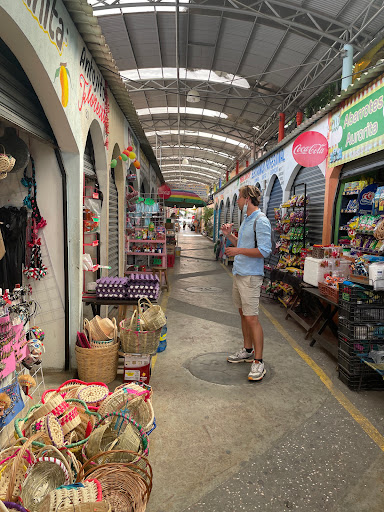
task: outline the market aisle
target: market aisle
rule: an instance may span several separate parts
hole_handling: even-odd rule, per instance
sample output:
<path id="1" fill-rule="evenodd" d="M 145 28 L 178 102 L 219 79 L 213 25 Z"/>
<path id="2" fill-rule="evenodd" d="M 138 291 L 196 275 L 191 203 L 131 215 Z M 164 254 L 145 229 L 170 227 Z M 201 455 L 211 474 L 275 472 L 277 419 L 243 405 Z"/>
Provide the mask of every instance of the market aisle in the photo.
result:
<path id="1" fill-rule="evenodd" d="M 265 357 L 267 374 L 261 383 L 247 381 L 248 364 L 228 365 L 225 356 L 238 348 L 241 341 L 240 321 L 232 306 L 231 295 L 232 280 L 226 269 L 214 259 L 212 242 L 199 235 L 187 231 L 178 235 L 182 254 L 170 272 L 171 288 L 167 303 L 168 330 L 166 351 L 158 355 L 151 382 L 154 389 L 154 405 L 158 427 L 151 436 L 150 459 L 154 469 L 154 486 L 147 512 L 227 512 L 241 510 L 267 510 L 279 512 L 283 510 L 371 512 L 382 510 L 384 491 L 382 476 L 384 468 L 383 452 L 330 393 L 313 370 L 297 353 L 266 316 L 261 313 L 265 336 Z M 336 389 L 340 389 L 383 435 L 383 402 L 381 393 L 365 392 L 357 394 L 350 391 L 337 379 L 336 364 L 321 348 L 308 346 L 301 329 L 291 321 L 284 321 L 284 310 L 277 304 L 264 301 L 263 305 L 326 373 L 332 380 Z"/>

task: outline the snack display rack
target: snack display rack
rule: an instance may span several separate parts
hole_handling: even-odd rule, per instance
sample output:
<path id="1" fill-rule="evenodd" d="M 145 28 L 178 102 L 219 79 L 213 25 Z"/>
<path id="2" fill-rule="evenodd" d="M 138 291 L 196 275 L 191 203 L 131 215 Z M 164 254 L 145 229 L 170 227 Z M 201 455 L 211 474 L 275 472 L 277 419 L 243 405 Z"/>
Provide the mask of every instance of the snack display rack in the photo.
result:
<path id="1" fill-rule="evenodd" d="M 142 267 L 144 262 L 149 266 L 160 265 L 167 268 L 167 259 L 164 199 L 158 198 L 150 194 L 138 194 L 133 191 L 131 187 L 127 187 L 126 192 L 126 216 L 125 239 L 126 271 L 131 266 Z"/>

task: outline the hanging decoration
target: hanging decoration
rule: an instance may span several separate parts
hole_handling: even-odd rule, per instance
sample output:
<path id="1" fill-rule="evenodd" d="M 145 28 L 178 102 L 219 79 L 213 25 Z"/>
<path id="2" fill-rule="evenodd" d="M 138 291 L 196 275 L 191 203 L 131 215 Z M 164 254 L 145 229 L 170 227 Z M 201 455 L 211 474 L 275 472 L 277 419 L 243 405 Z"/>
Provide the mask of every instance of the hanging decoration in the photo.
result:
<path id="1" fill-rule="evenodd" d="M 129 160 L 131 161 L 136 169 L 140 169 L 140 163 L 136 158 L 136 154 L 133 150 L 133 146 L 128 146 L 118 157 L 111 160 L 110 168 L 114 168 L 117 166 L 118 160 L 126 162 Z"/>
<path id="2" fill-rule="evenodd" d="M 108 151 L 109 145 L 109 114 L 110 110 L 108 92 L 108 86 L 106 81 L 105 83 L 105 116 L 104 120 L 105 132 L 106 137 L 104 145 Z"/>
<path id="3" fill-rule="evenodd" d="M 31 278 L 39 280 L 47 274 L 47 267 L 43 265 L 41 253 L 41 240 L 38 235 L 38 231 L 46 226 L 47 222 L 41 215 L 37 202 L 37 190 L 35 166 L 34 160 L 31 155 L 30 159 L 32 166 L 32 175 L 30 178 L 27 174 L 27 167 L 24 171 L 24 176 L 21 181 L 22 184 L 28 188 L 28 193 L 23 202 L 26 207 L 32 210 L 31 221 L 31 237 L 27 244 L 28 248 L 30 248 L 30 254 L 29 263 L 25 265 L 23 272 L 28 279 Z"/>

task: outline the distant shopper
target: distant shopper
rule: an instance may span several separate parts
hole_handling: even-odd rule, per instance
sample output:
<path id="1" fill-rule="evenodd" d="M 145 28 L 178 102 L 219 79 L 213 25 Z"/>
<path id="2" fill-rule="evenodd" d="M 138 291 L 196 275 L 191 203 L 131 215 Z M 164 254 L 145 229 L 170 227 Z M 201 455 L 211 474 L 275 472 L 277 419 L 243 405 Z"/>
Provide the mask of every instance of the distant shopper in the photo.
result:
<path id="1" fill-rule="evenodd" d="M 184 221 L 183 224 L 183 230 L 185 230 L 186 226 L 186 221 Z"/>
<path id="2" fill-rule="evenodd" d="M 228 356 L 227 361 L 231 363 L 251 362 L 252 364 L 248 379 L 254 381 L 262 380 L 266 372 L 263 360 L 263 330 L 259 320 L 259 301 L 264 272 L 264 258 L 268 257 L 272 250 L 271 233 L 271 225 L 267 217 L 258 208 L 261 193 L 256 186 L 247 185 L 239 189 L 238 206 L 241 211 L 246 207 L 246 214 L 242 223 L 237 237 L 232 234 L 232 224 L 224 224 L 221 228 L 224 235 L 231 241 L 234 246 L 226 248 L 225 252 L 227 256 L 234 256 L 233 273 L 233 300 L 240 313 L 244 345 L 239 351 L 232 355 Z"/>

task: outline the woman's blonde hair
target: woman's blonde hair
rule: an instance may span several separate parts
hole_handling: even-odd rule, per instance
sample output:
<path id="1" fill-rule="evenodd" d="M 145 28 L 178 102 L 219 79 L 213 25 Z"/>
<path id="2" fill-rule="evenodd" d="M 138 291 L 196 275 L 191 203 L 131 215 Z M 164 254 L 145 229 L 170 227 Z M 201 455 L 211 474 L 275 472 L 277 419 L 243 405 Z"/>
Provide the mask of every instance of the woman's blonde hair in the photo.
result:
<path id="1" fill-rule="evenodd" d="M 257 187 L 253 185 L 244 185 L 246 186 L 242 186 L 239 190 L 239 196 L 240 196 L 246 199 L 249 198 L 254 206 L 259 206 L 260 199 L 261 193 L 258 187 Z"/>

